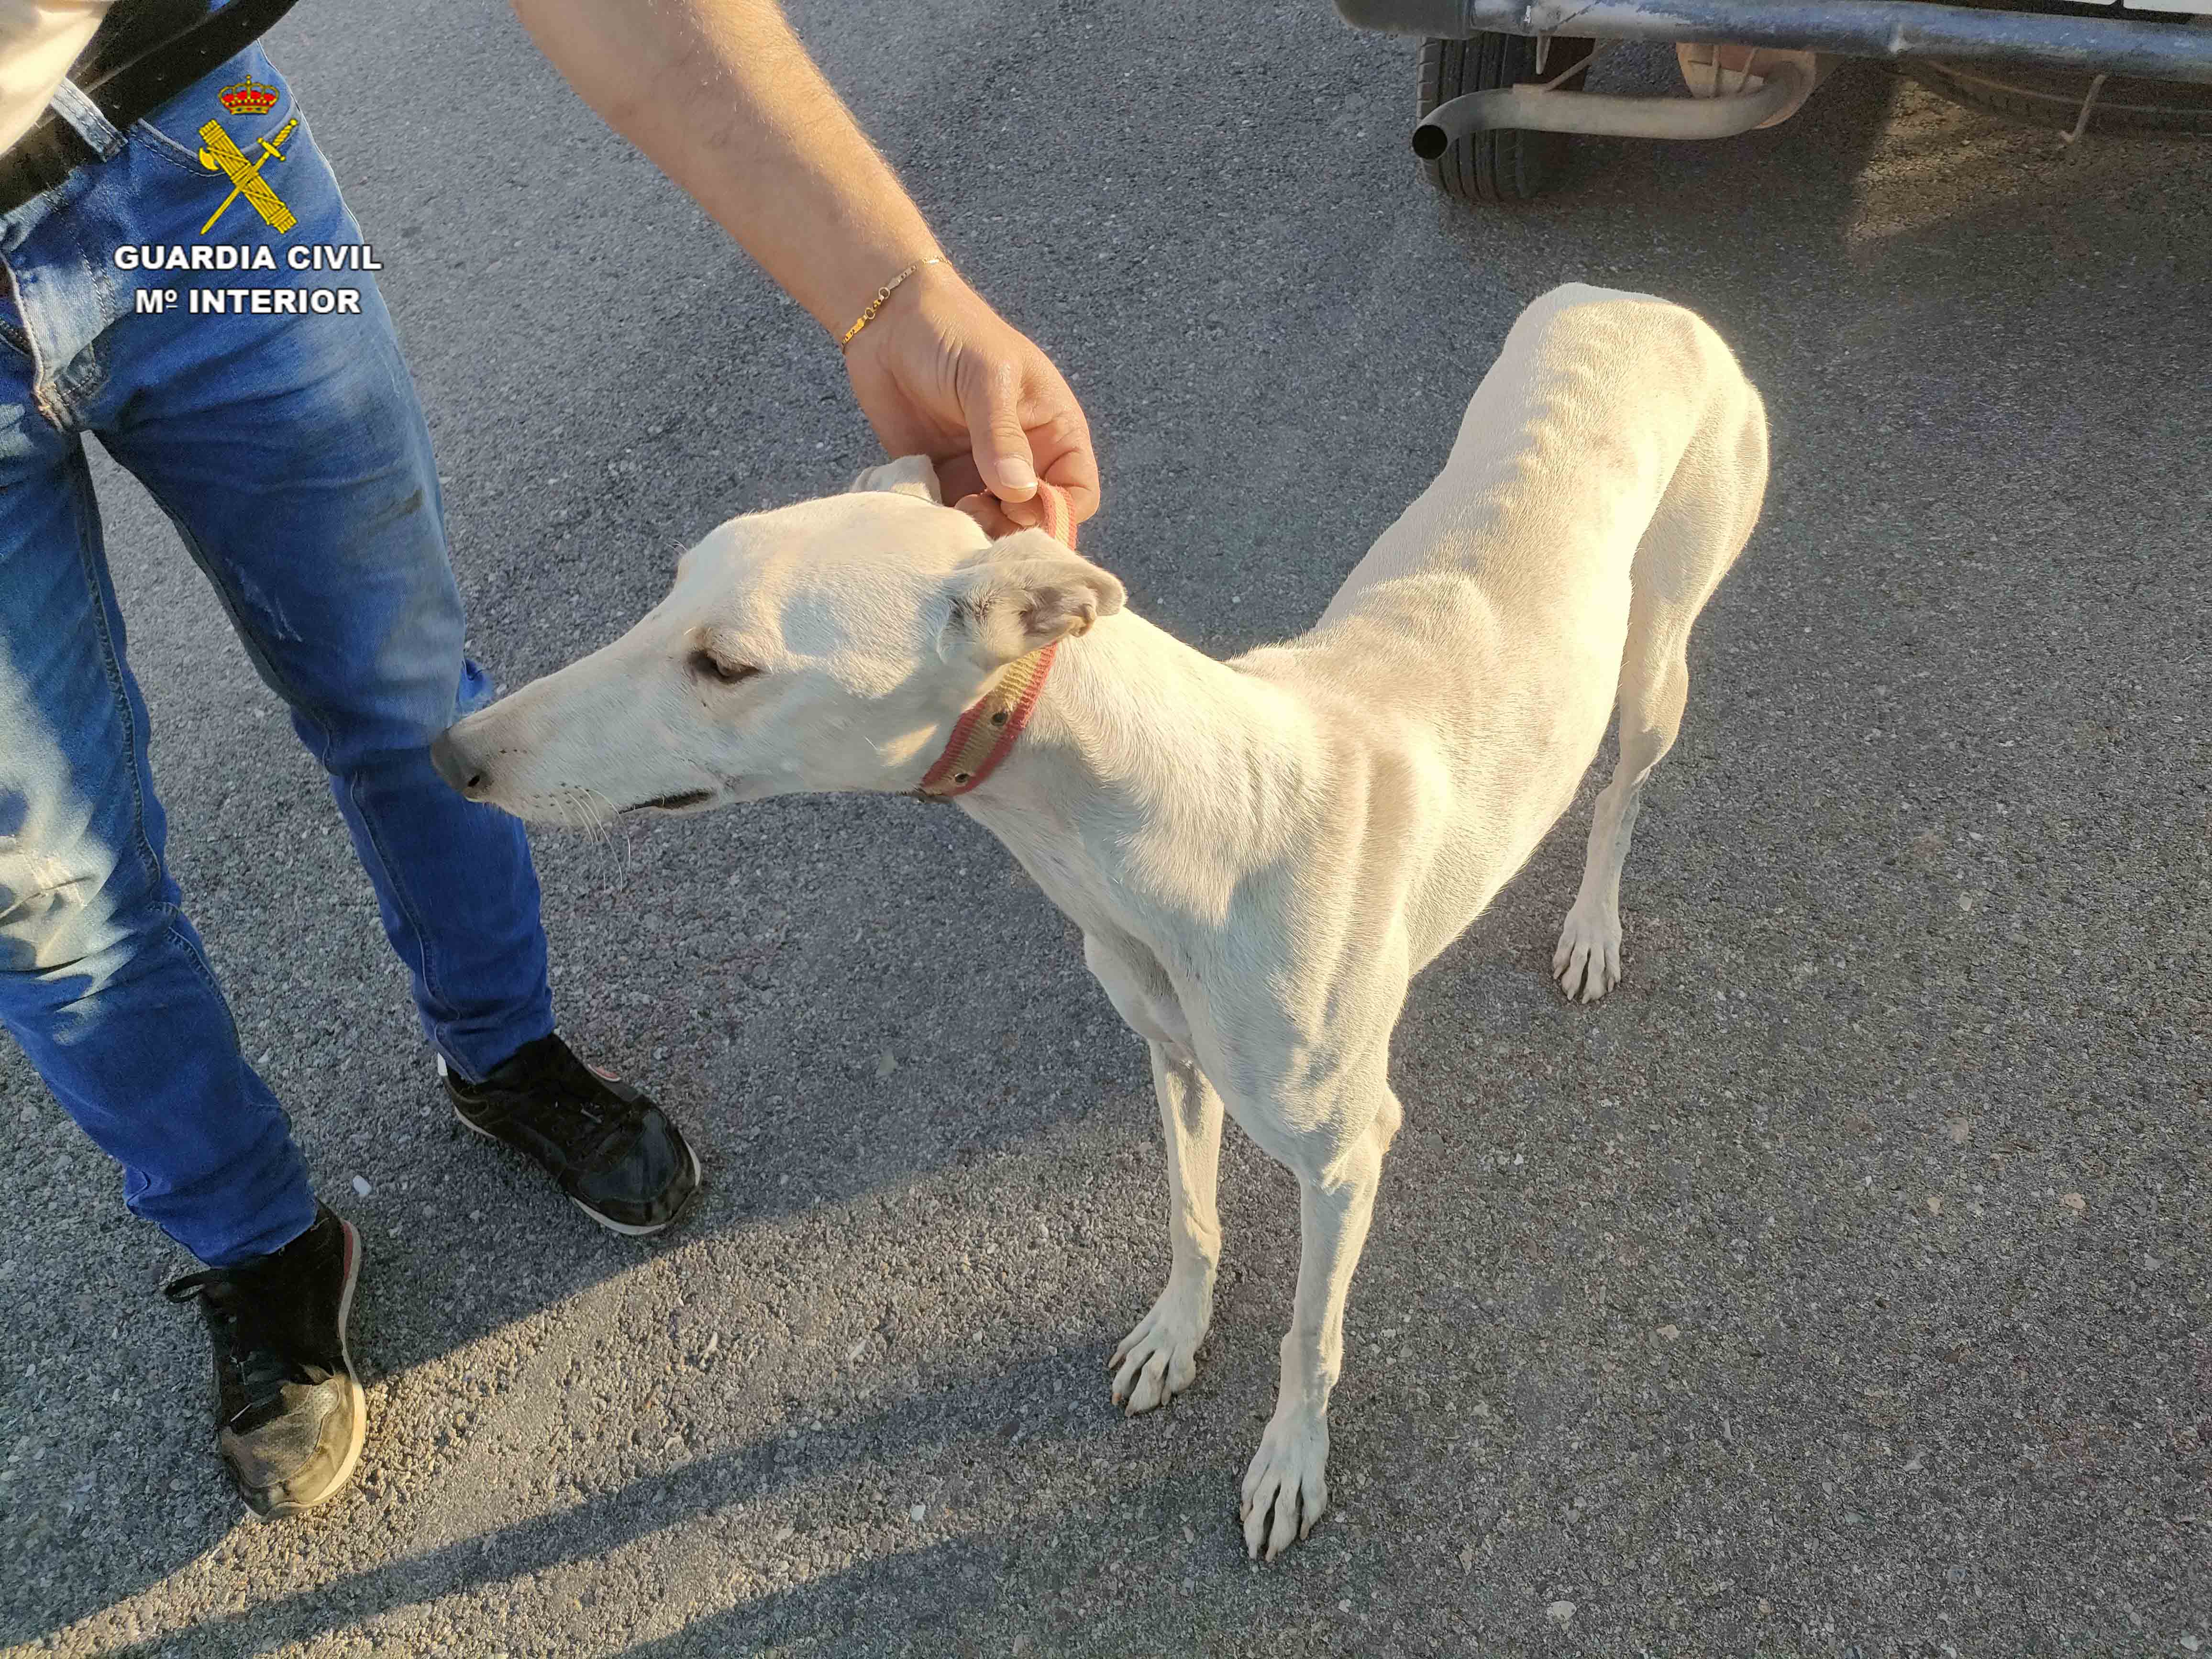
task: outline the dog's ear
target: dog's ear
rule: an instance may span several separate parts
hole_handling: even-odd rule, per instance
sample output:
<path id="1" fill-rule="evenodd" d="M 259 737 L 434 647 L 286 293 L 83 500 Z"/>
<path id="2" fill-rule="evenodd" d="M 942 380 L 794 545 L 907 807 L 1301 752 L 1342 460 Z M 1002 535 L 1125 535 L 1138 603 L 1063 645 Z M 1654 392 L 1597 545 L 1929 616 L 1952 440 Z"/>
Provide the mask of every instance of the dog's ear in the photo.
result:
<path id="1" fill-rule="evenodd" d="M 944 505 L 936 469 L 927 457 L 916 453 L 861 471 L 849 486 L 848 493 L 868 491 L 896 493 L 914 496 L 936 505 Z"/>
<path id="2" fill-rule="evenodd" d="M 1026 529 L 994 542 L 949 577 L 951 612 L 939 641 L 945 656 L 965 652 L 984 666 L 998 666 L 1067 636 L 1086 633 L 1098 619 L 1121 610 L 1126 596 L 1122 584 L 1109 572 L 1090 562 L 1041 529 Z"/>

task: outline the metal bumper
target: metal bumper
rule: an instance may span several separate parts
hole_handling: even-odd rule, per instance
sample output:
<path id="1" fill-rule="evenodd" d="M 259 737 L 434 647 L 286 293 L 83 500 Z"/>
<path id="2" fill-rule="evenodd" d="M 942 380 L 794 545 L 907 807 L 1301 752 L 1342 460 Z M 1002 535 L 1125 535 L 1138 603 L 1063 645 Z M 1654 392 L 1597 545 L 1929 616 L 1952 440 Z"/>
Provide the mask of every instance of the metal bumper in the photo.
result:
<path id="1" fill-rule="evenodd" d="M 1425 37 L 1463 39 L 1482 31 L 1674 42 L 1720 41 L 1894 60 L 1921 58 L 2025 64 L 2212 85 L 2212 28 L 2111 18 L 2047 15 L 1895 0 L 1334 0 L 1340 15 L 1355 27 Z"/>

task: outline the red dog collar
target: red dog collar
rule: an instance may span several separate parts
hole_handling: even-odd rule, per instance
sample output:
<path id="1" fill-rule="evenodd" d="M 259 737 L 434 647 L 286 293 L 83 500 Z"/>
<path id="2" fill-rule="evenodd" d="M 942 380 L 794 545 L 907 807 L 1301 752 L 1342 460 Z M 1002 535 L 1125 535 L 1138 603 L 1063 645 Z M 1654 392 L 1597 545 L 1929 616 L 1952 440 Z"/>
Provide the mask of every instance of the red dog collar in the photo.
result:
<path id="1" fill-rule="evenodd" d="M 1041 694 L 1059 644 L 1054 642 L 1011 664 L 991 690 L 962 714 L 937 761 L 925 775 L 916 793 L 927 799 L 949 799 L 969 792 L 984 781 L 1009 753 L 1030 716 Z M 1039 483 L 1037 498 L 1047 533 L 1073 549 L 1076 531 L 1066 494 L 1055 486 Z"/>
<path id="2" fill-rule="evenodd" d="M 1009 753 L 1034 710 L 1058 647 L 1058 641 L 1012 663 L 989 692 L 962 714 L 939 758 L 921 782 L 918 793 L 930 798 L 945 799 L 965 793 L 984 781 Z"/>

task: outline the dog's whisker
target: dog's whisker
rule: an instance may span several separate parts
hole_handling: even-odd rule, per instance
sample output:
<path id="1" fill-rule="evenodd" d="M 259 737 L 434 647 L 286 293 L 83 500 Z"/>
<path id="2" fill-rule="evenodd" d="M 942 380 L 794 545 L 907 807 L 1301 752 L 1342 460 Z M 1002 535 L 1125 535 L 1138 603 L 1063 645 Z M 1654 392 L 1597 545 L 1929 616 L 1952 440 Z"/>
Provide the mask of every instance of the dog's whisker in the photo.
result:
<path id="1" fill-rule="evenodd" d="M 617 876 L 626 879 L 629 869 L 629 837 L 620 808 L 604 793 L 591 786 L 576 786 L 579 811 L 588 815 L 595 838 L 612 848 L 619 837 L 623 851 Z M 607 890 L 611 893 L 615 890 L 611 881 Z"/>
<path id="2" fill-rule="evenodd" d="M 610 871 L 601 892 L 611 896 L 617 891 L 624 873 L 623 860 L 616 859 L 614 849 L 621 821 L 620 811 L 611 799 L 598 789 L 586 786 L 570 786 L 567 791 L 580 825 L 594 845 L 608 849 Z"/>
<path id="3" fill-rule="evenodd" d="M 550 799 L 551 805 L 560 816 L 562 828 L 574 832 L 580 832 L 586 830 L 586 826 L 574 802 L 566 790 L 556 791 Z"/>

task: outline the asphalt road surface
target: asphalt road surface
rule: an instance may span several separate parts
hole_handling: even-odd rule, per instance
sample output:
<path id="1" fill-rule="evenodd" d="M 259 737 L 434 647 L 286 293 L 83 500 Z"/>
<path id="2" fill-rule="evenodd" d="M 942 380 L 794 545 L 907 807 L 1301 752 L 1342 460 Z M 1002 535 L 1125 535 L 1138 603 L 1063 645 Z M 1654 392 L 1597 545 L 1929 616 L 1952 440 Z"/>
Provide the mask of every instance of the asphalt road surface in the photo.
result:
<path id="1" fill-rule="evenodd" d="M 804 0 L 798 22 L 980 286 L 1064 365 L 1098 432 L 1108 504 L 1085 539 L 1153 620 L 1219 653 L 1296 633 L 1440 462 L 1460 410 L 1520 306 L 1565 278 L 1650 290 L 1698 307 L 1736 347 L 1771 409 L 1777 465 L 1761 527 L 1693 640 L 1690 717 L 1641 819 L 1626 890 L 1628 979 L 1594 1011 L 1565 1005 L 1544 972 L 1576 877 L 1589 798 L 1411 997 L 1395 1067 L 1407 1110 L 1353 1295 L 1325 1523 L 1285 1561 L 1248 1565 L 1233 1520 L 1238 1482 L 1265 1419 L 1296 1267 L 1293 1182 L 1231 1130 L 1223 1174 L 1226 1277 L 1194 1391 L 1145 1420 L 1111 1410 L 1103 1361 L 1165 1273 L 1164 1175 L 1144 1054 L 1085 973 L 1071 931 L 974 824 L 902 799 L 794 800 L 589 842 L 539 842 L 565 1029 L 586 1051 L 650 1084 L 701 1141 L 711 1189 L 687 1226 L 655 1244 L 609 1237 L 451 1118 L 327 796 L 196 572 L 134 486 L 100 473 L 182 882 L 246 1035 L 368 1255 L 356 1329 L 374 1413 L 358 1489 L 297 1523 L 246 1521 L 208 1449 L 202 1336 L 153 1291 L 180 1263 L 12 1051 L 0 1060 L 0 1644 L 79 1655 L 1374 1654 L 2179 1655 L 2212 1647 L 2212 1335 L 2207 1335 L 2208 692 L 2208 213 L 2203 150 L 2094 136 L 2069 149 L 1848 66 L 1784 128 L 1711 147 L 1585 143 L 1567 190 L 1522 210 L 1474 212 L 1436 198 L 1407 155 L 1413 45 L 1346 31 L 1323 4 L 1116 7 Z M 313 0 L 272 42 L 370 234 L 437 440 L 476 652 L 513 685 L 617 633 L 662 591 L 676 550 L 729 514 L 837 488 L 872 452 L 830 345 L 672 187 L 596 123 L 490 0 Z M 1653 55 L 1624 51 L 1607 79 L 1656 78 Z"/>

